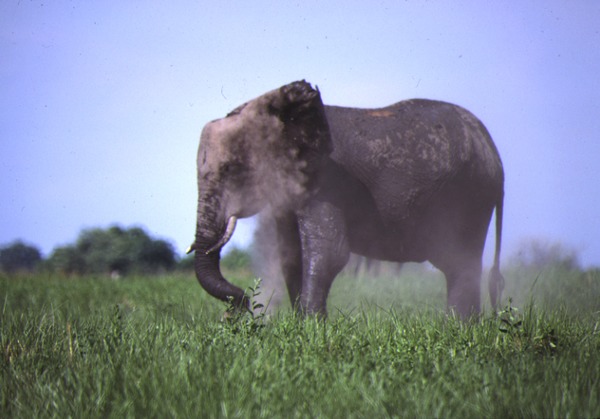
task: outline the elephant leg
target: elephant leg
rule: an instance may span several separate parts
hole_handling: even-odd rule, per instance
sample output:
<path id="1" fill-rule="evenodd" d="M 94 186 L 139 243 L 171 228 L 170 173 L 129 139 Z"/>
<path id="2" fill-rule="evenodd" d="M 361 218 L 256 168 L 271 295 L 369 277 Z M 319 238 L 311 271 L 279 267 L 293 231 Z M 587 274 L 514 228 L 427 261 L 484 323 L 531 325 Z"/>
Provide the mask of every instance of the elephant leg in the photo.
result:
<path id="1" fill-rule="evenodd" d="M 309 204 L 299 214 L 299 222 L 303 261 L 303 274 L 302 289 L 300 299 L 301 310 L 306 314 L 313 314 L 326 317 L 327 313 L 326 302 L 331 285 L 337 274 L 341 271 L 348 261 L 350 252 L 345 230 L 345 221 L 341 210 L 331 203 L 317 201 Z"/>
<path id="2" fill-rule="evenodd" d="M 455 218 L 454 222 L 450 219 L 444 220 L 443 225 L 450 230 L 441 229 L 441 236 L 446 238 L 440 242 L 440 246 L 432 263 L 445 274 L 447 285 L 447 306 L 449 311 L 453 311 L 464 320 L 481 312 L 481 291 L 482 257 L 490 217 L 491 217 L 492 208 L 482 208 L 478 205 L 473 204 L 465 208 L 459 207 L 454 210 Z"/>
<path id="3" fill-rule="evenodd" d="M 300 236 L 298 228 L 298 221 L 295 214 L 291 213 L 278 218 L 276 224 L 278 240 L 278 249 L 282 272 L 285 280 L 291 304 L 295 307 L 299 304 L 300 296 L 302 288 L 302 254 Z"/>
<path id="4" fill-rule="evenodd" d="M 462 263 L 450 269 L 443 270 L 447 281 L 447 302 L 449 311 L 453 311 L 463 319 L 467 319 L 471 316 L 479 313 L 481 308 L 480 303 L 481 276 L 482 270 L 480 259 Z"/>

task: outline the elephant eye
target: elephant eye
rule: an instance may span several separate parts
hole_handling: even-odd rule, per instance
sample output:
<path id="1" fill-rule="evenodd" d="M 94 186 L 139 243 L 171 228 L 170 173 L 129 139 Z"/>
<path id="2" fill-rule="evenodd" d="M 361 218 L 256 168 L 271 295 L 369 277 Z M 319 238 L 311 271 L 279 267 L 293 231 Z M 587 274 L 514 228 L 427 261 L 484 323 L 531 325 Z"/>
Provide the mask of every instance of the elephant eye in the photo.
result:
<path id="1" fill-rule="evenodd" d="M 243 173 L 244 169 L 243 165 L 239 162 L 227 162 L 222 165 L 219 170 L 220 174 L 226 176 L 234 176 Z"/>

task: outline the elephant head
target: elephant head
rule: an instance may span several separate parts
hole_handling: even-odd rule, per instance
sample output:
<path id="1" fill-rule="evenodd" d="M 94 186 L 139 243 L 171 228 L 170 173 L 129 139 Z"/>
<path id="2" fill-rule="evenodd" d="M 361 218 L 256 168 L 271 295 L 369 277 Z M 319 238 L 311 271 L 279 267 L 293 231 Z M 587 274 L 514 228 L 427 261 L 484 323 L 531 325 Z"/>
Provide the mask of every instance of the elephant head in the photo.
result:
<path id="1" fill-rule="evenodd" d="M 226 281 L 219 270 L 220 250 L 232 236 L 237 219 L 252 216 L 269 205 L 274 213 L 297 208 L 308 197 L 321 165 L 332 149 L 328 126 L 319 91 L 304 81 L 298 81 L 269 92 L 235 109 L 224 118 L 207 123 L 202 132 L 197 158 L 198 190 L 197 222 L 195 240 L 188 252 L 195 251 L 195 271 L 200 284 L 211 295 L 222 300 L 232 299 L 235 305 L 248 307 L 248 302 L 242 290 Z"/>

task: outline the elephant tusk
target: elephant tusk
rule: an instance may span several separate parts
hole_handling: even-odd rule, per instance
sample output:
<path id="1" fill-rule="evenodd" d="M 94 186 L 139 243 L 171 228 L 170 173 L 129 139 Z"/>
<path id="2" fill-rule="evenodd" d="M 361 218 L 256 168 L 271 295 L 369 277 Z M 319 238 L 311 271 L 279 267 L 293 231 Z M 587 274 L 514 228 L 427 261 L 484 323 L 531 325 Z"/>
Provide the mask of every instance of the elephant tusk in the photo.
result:
<path id="1" fill-rule="evenodd" d="M 189 253 L 195 252 L 196 248 L 196 246 L 194 242 L 193 244 L 192 244 L 187 248 L 186 253 L 187 254 L 191 254 Z"/>
<path id="2" fill-rule="evenodd" d="M 209 254 L 223 247 L 231 238 L 235 229 L 237 220 L 237 216 L 231 216 L 228 221 L 226 229 L 224 234 L 220 240 L 213 246 L 206 251 L 205 254 Z"/>

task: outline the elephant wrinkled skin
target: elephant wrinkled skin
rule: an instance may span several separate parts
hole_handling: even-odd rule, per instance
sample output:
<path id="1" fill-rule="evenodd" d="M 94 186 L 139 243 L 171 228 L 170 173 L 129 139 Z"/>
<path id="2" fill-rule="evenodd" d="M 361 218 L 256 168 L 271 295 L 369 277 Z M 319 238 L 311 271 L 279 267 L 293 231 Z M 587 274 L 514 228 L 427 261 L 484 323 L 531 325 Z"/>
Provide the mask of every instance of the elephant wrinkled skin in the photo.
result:
<path id="1" fill-rule="evenodd" d="M 242 290 L 225 281 L 219 269 L 220 250 L 233 233 L 236 219 L 251 216 L 267 208 L 274 222 L 282 271 L 291 300 L 302 313 L 326 315 L 326 299 L 333 280 L 346 263 L 351 252 L 371 258 L 396 262 L 429 261 L 444 273 L 447 281 L 448 308 L 465 318 L 480 311 L 480 289 L 483 249 L 491 216 L 496 209 L 496 249 L 489 284 L 491 302 L 494 307 L 499 303 L 504 282 L 499 270 L 504 184 L 503 167 L 497 150 L 487 130 L 475 116 L 461 107 L 443 102 L 418 99 L 403 101 L 381 109 L 359 109 L 323 105 L 319 91 L 303 80 L 269 92 L 237 108 L 224 118 L 208 123 L 203 129 L 198 154 L 198 202 L 196 238 L 189 251 L 195 251 L 195 267 L 199 282 L 212 296 L 248 307 L 248 301 Z"/>

